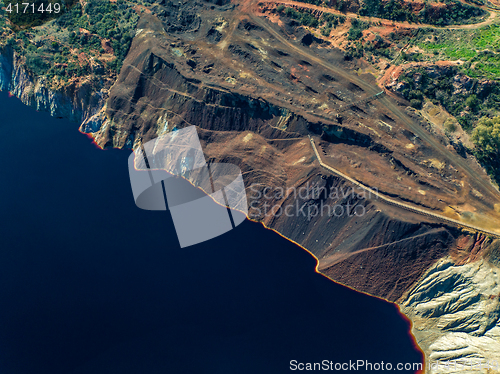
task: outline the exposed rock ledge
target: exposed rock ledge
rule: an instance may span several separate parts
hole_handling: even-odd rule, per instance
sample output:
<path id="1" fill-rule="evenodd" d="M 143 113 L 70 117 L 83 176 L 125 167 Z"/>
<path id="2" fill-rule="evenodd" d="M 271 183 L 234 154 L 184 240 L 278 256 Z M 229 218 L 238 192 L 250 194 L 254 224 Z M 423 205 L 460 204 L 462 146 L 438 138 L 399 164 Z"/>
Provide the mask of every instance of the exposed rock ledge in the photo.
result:
<path id="1" fill-rule="evenodd" d="M 431 373 L 462 373 L 497 372 L 500 364 L 500 301 L 500 269 L 483 259 L 475 262 L 457 266 L 449 256 L 439 261 L 427 271 L 417 284 L 403 299 L 400 305 L 402 310 L 413 322 L 413 333 L 426 356 L 427 368 L 431 367 Z M 437 361 L 442 362 L 459 360 L 457 366 L 453 365 L 447 368 L 443 365 L 437 365 Z M 493 371 L 487 371 L 486 363 L 492 366 Z"/>
<path id="2" fill-rule="evenodd" d="M 64 88 L 54 91 L 47 88 L 49 85 L 45 77 L 35 77 L 26 70 L 21 57 L 17 55 L 10 46 L 0 49 L 0 90 L 9 92 L 20 99 L 25 104 L 34 108 L 39 111 L 47 111 L 54 117 L 65 118 L 89 128 L 100 128 L 102 119 L 102 114 L 108 94 L 108 90 L 104 88 L 96 91 L 91 82 L 82 82 L 76 81 L 69 84 Z"/>
<path id="3" fill-rule="evenodd" d="M 346 217 L 337 220 L 327 216 L 316 217 L 312 220 L 295 218 L 267 219 L 266 224 L 306 247 L 324 262 L 340 252 L 342 256 L 322 269 L 323 273 L 354 288 L 392 300 L 398 299 L 416 280 L 421 279 L 410 293 L 402 298 L 403 311 L 413 322 L 415 335 L 428 360 L 476 356 L 493 359 L 500 350 L 500 329 L 498 325 L 498 298 L 489 299 L 490 295 L 498 295 L 496 281 L 497 268 L 483 261 L 456 267 L 447 259 L 425 273 L 428 267 L 451 250 L 460 233 L 451 228 L 438 224 L 420 222 L 421 217 L 411 217 L 410 213 L 402 217 L 380 202 L 354 197 L 344 198 L 354 204 L 362 204 L 368 213 L 362 218 Z M 166 117 L 156 118 L 157 109 L 148 117 L 145 108 L 154 100 L 160 101 L 153 109 L 164 105 L 167 111 L 183 109 L 183 121 L 199 116 L 205 119 L 200 130 L 202 141 L 211 144 L 210 151 L 214 161 L 237 163 L 243 170 L 272 170 L 271 176 L 255 173 L 245 181 L 256 184 L 265 180 L 268 185 L 279 187 L 300 187 L 312 183 L 328 183 L 328 187 L 346 190 L 345 182 L 335 177 L 322 175 L 311 157 L 303 157 L 307 142 L 298 142 L 285 146 L 271 146 L 267 140 L 283 118 L 281 108 L 273 108 L 260 99 L 257 105 L 266 107 L 266 116 L 249 115 L 258 102 L 242 95 L 237 97 L 243 109 L 234 106 L 222 105 L 227 98 L 237 98 L 234 94 L 206 86 L 193 94 L 193 86 L 167 63 L 163 64 L 155 55 L 130 55 L 127 60 L 144 58 L 143 64 L 133 64 L 144 69 L 144 74 L 137 74 L 135 69 L 124 70 L 121 79 L 136 79 L 141 83 L 114 87 L 118 95 L 111 94 L 107 109 L 108 90 L 103 89 L 97 92 L 88 84 L 80 82 L 59 91 L 50 91 L 43 77 L 37 78 L 30 75 L 11 48 L 0 49 L 0 89 L 9 91 L 28 105 L 57 117 L 64 117 L 81 124 L 82 131 L 101 134 L 102 145 L 124 146 L 139 129 L 141 135 L 155 136 L 158 123 L 164 124 Z M 163 77 L 170 89 L 175 82 L 180 89 L 164 97 L 146 89 L 153 74 Z M 286 115 L 289 133 L 305 135 L 308 124 L 304 117 Z M 106 110 L 115 113 L 122 113 L 125 107 L 127 115 L 137 114 L 135 123 L 124 121 L 116 114 L 103 125 Z M 248 130 L 255 131 L 254 140 L 247 144 Z M 311 198 L 307 206 L 323 202 Z M 171 122 L 181 117 L 172 113 Z M 154 72 L 148 71 L 150 61 Z M 483 274 L 488 281 L 481 281 Z M 130 90 L 136 95 L 127 95 Z M 185 93 L 190 90 L 191 98 Z M 236 123 L 240 128 L 231 127 Z M 471 247 L 467 252 L 475 252 Z"/>

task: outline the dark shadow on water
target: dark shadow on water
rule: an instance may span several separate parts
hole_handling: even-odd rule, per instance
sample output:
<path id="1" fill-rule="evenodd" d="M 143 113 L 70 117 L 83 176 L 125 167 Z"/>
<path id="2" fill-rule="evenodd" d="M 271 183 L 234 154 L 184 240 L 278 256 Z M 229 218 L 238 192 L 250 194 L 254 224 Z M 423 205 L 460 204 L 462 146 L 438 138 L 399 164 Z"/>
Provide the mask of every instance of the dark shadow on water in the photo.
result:
<path id="1" fill-rule="evenodd" d="M 247 221 L 229 233 L 205 243 L 181 250 L 168 212 L 143 211 L 135 207 L 128 178 L 127 165 L 128 151 L 94 149 L 88 138 L 76 132 L 76 125 L 27 109 L 17 100 L 0 93 L 0 146 L 4 155 L 0 167 L 0 207 L 2 214 L 0 233 L 0 374 L 47 374 L 262 373 L 289 373 L 290 359 L 302 362 L 365 360 L 372 362 L 421 362 L 421 355 L 412 345 L 407 326 L 394 305 L 358 293 L 336 284 L 314 272 L 315 259 L 302 249 L 259 224 Z"/>

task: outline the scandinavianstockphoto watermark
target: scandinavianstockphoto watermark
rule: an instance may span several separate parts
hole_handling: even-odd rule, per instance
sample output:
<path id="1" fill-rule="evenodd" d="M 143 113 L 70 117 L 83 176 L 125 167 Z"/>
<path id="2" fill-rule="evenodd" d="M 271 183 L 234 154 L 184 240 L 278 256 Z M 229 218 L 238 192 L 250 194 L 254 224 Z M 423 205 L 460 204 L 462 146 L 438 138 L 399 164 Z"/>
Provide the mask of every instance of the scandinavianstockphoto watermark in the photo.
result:
<path id="1" fill-rule="evenodd" d="M 240 167 L 227 163 L 207 163 L 195 126 L 190 126 L 185 128 L 173 130 L 147 142 L 135 144 L 134 151 L 128 158 L 129 173 L 133 196 L 137 207 L 146 210 L 161 211 L 169 210 L 181 248 L 204 242 L 228 232 L 243 222 L 248 211 L 245 187 Z M 200 197 L 197 188 L 206 192 L 206 196 Z M 213 201 L 230 209 L 220 209 Z M 233 214 L 233 211 L 240 211 L 246 215 Z M 181 178 L 188 182 L 180 185 Z"/>
<path id="2" fill-rule="evenodd" d="M 308 183 L 297 188 L 293 187 L 287 188 L 267 186 L 263 184 L 252 184 L 249 188 L 249 193 L 247 197 L 249 205 L 249 214 L 251 218 L 262 218 L 271 215 L 275 217 L 285 216 L 288 217 L 303 217 L 309 220 L 319 216 L 324 216 L 340 218 L 341 217 L 360 217 L 366 215 L 366 207 L 364 202 L 369 199 L 373 199 L 377 197 L 378 189 L 368 190 L 357 186 L 351 187 L 333 187 L 321 186 L 317 184 Z"/>

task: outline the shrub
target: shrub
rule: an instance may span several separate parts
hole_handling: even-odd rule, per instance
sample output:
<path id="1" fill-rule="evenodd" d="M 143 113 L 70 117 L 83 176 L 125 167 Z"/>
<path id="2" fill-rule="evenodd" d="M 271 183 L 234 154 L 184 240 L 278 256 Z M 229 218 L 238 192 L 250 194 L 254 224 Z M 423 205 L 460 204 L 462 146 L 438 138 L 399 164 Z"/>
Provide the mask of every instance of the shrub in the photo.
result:
<path id="1" fill-rule="evenodd" d="M 475 128 L 472 132 L 472 140 L 479 150 L 483 157 L 498 157 L 500 152 L 500 116 L 491 119 L 486 117 L 482 117 Z"/>
<path id="2" fill-rule="evenodd" d="M 359 40 L 362 36 L 362 32 L 361 30 L 357 28 L 351 27 L 349 30 L 347 39 L 350 40 Z"/>
<path id="3" fill-rule="evenodd" d="M 412 99 L 410 100 L 410 104 L 413 108 L 417 109 L 421 109 L 422 107 L 422 101 L 418 99 Z"/>
<path id="4" fill-rule="evenodd" d="M 479 103 L 479 101 L 476 95 L 475 94 L 468 96 L 465 102 L 466 106 L 468 106 L 471 110 L 475 111 L 476 110 Z"/>
<path id="5" fill-rule="evenodd" d="M 457 125 L 455 121 L 451 118 L 447 118 L 447 119 L 444 124 L 445 130 L 448 132 L 452 133 L 456 131 L 457 129 Z"/>
<path id="6" fill-rule="evenodd" d="M 26 65 L 30 71 L 36 75 L 45 75 L 48 71 L 50 67 L 48 63 L 43 60 L 40 56 L 36 55 L 28 55 L 26 58 Z"/>
<path id="7" fill-rule="evenodd" d="M 415 99 L 421 101 L 423 100 L 423 93 L 419 90 L 411 90 L 408 95 L 409 98 L 411 99 Z"/>

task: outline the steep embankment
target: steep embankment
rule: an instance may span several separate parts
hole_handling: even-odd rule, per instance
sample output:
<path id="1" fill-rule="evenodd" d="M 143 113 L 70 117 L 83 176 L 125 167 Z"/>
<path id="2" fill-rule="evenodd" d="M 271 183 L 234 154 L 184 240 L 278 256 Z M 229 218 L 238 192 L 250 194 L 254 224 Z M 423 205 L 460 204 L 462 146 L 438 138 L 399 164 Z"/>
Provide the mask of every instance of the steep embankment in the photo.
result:
<path id="1" fill-rule="evenodd" d="M 49 90 L 49 85 L 45 77 L 39 77 L 35 76 L 27 70 L 23 60 L 9 45 L 0 50 L 0 90 L 8 91 L 21 99 L 24 104 L 33 107 L 37 110 L 49 112 L 52 116 L 66 118 L 77 123 L 96 128 L 100 127 L 99 114 L 103 107 L 108 96 L 107 90 L 103 88 L 96 91 L 95 85 L 90 81 L 77 81 L 59 90 Z"/>
<path id="2" fill-rule="evenodd" d="M 161 25 L 155 33 L 142 31 L 134 41 L 119 78 L 112 90 L 106 108 L 107 119 L 99 130 L 93 133 L 97 143 L 103 146 L 133 146 L 141 141 L 146 141 L 177 126 L 196 125 L 200 128 L 200 136 L 205 145 L 206 154 L 209 160 L 236 163 L 243 171 L 250 207 L 250 217 L 260 221 L 307 248 L 320 259 L 320 269 L 331 278 L 378 296 L 396 300 L 412 285 L 425 270 L 454 247 L 460 231 L 407 212 L 403 213 L 337 177 L 324 174 L 305 135 L 317 130 L 321 125 L 266 100 L 231 91 L 226 88 L 184 76 L 189 73 L 172 58 L 172 50 L 161 41 Z M 361 133 L 347 129 L 336 135 L 335 142 L 384 151 L 384 147 Z M 155 27 L 154 20 L 149 20 L 148 28 Z M 145 21 L 138 23 L 141 31 Z"/>
<path id="3" fill-rule="evenodd" d="M 119 80 L 111 91 L 106 112 L 108 117 L 104 125 L 94 135 L 98 144 L 121 146 L 152 138 L 176 126 L 197 125 L 208 158 L 213 161 L 236 163 L 243 171 L 252 218 L 260 221 L 310 250 L 319 260 L 319 271 L 333 279 L 355 288 L 387 299 L 404 303 L 406 294 L 438 260 L 457 254 L 475 259 L 476 246 L 462 247 L 461 243 L 475 240 L 475 236 L 385 204 L 338 177 L 325 174 L 316 161 L 308 140 L 302 135 L 315 132 L 322 133 L 325 141 L 391 154 L 390 146 L 379 137 L 372 138 L 354 130 L 330 127 L 329 132 L 323 133 L 322 125 L 270 101 L 235 92 L 226 88 L 188 77 L 189 71 L 182 68 L 172 57 L 172 49 L 161 47 L 158 34 L 154 39 L 144 36 L 135 40 Z M 429 317 L 421 318 L 406 307 L 405 312 L 413 321 L 415 330 L 424 329 Z M 426 336 L 416 333 L 417 338 L 429 359 L 433 351 Z M 410 173 L 403 163 L 394 161 L 394 165 Z M 413 173 L 422 180 L 421 186 L 426 184 L 423 173 Z M 436 340 L 444 333 L 440 330 L 435 333 Z M 472 286 L 473 292 L 480 293 L 481 288 Z M 492 246 L 484 242 L 484 249 Z M 491 338 L 498 342 L 497 336 Z"/>
<path id="4" fill-rule="evenodd" d="M 25 103 L 59 116 L 65 116 L 82 123 L 81 130 L 92 134 L 99 146 L 132 147 L 178 127 L 196 124 L 208 161 L 236 163 L 243 172 L 252 219 L 260 221 L 310 250 L 319 260 L 319 270 L 331 278 L 363 291 L 392 300 L 404 300 L 404 295 L 439 260 L 460 250 L 463 255 L 474 254 L 475 247 L 460 249 L 462 240 L 474 240 L 474 235 L 422 216 L 388 205 L 320 167 L 306 135 L 315 135 L 327 160 L 369 186 L 380 186 L 382 191 L 414 204 L 439 211 L 456 200 L 465 209 L 474 209 L 473 218 L 492 209 L 492 202 L 485 198 L 474 197 L 468 184 L 472 182 L 451 162 L 436 165 L 436 158 L 440 156 L 430 144 L 407 129 L 385 109 L 361 100 L 366 92 L 348 79 L 350 65 L 342 65 L 343 75 L 333 76 L 329 68 L 315 62 L 319 57 L 307 61 L 292 51 L 313 48 L 339 64 L 354 64 L 341 61 L 336 50 L 302 30 L 297 33 L 297 43 L 311 42 L 305 47 L 290 49 L 262 27 L 231 11 L 229 5 L 213 10 L 209 4 L 200 12 L 206 20 L 177 9 L 185 17 L 166 17 L 162 6 L 155 5 L 159 18 L 146 13 L 139 23 L 135 38 L 117 81 L 108 94 L 103 90 L 95 94 L 83 84 L 62 92 L 52 92 L 44 88 L 42 78 L 34 79 L 25 72 L 12 51 L 4 51 L 2 63 L 2 87 L 21 97 Z M 348 108 L 340 115 L 332 116 L 332 108 Z M 437 138 L 442 145 L 448 145 L 445 138 Z M 430 137 L 423 126 L 419 131 Z"/>

